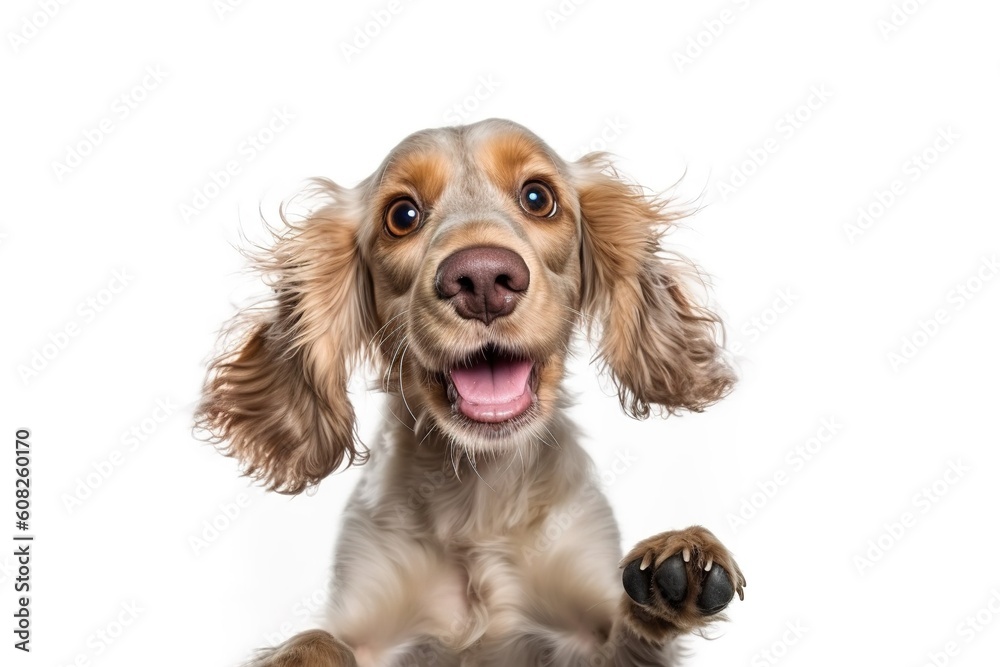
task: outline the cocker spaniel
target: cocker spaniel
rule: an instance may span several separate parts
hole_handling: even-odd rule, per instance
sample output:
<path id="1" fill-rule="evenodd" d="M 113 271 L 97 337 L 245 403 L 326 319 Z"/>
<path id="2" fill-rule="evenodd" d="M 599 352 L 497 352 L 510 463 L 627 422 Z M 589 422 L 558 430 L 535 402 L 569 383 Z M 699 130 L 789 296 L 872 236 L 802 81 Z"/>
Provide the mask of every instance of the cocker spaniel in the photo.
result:
<path id="1" fill-rule="evenodd" d="M 679 652 L 676 639 L 716 620 L 746 582 L 730 552 L 702 526 L 667 532 L 643 540 L 622 558 L 619 531 L 588 458 L 564 412 L 568 400 L 561 386 L 569 347 L 577 326 L 594 342 L 600 367 L 614 380 L 624 411 L 635 418 L 704 408 L 727 393 L 735 379 L 721 355 L 719 318 L 694 300 L 689 282 L 697 276 L 690 263 L 661 251 L 661 236 L 680 216 L 665 201 L 622 179 L 602 153 L 567 163 L 534 134 L 512 122 L 491 119 L 473 125 L 420 131 L 401 141 L 373 174 L 352 189 L 317 180 L 323 204 L 302 222 L 285 222 L 259 261 L 274 290 L 272 302 L 236 316 L 237 342 L 212 362 L 197 420 L 227 454 L 241 460 L 246 473 L 279 493 L 299 494 L 343 465 L 368 464 L 345 510 L 333 570 L 332 594 L 324 629 L 305 632 L 257 654 L 251 664 L 266 667 L 675 665 Z M 359 444 L 347 384 L 354 368 L 367 361 L 380 374 L 389 416 L 370 450 Z"/>

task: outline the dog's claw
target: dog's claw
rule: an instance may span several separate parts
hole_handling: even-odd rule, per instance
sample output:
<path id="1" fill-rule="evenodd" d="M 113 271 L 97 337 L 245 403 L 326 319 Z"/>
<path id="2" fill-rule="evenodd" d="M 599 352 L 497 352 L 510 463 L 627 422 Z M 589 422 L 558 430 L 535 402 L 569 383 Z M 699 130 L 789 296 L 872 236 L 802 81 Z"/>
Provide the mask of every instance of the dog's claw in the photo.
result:
<path id="1" fill-rule="evenodd" d="M 743 601 L 746 579 L 730 553 L 708 530 L 696 525 L 684 530 L 667 532 L 650 538 L 637 545 L 623 560 L 623 584 L 628 597 L 635 606 L 629 618 L 637 627 L 656 635 L 658 625 L 649 619 L 658 619 L 683 632 L 690 632 L 722 619 L 721 614 L 737 595 Z"/>

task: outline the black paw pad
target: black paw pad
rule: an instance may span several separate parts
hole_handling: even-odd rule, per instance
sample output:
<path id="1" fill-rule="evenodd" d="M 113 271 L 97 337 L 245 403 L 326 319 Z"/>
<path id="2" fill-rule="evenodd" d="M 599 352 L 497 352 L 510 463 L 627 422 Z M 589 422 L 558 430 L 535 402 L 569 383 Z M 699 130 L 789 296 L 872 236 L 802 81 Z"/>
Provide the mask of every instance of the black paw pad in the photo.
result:
<path id="1" fill-rule="evenodd" d="M 650 567 L 645 570 L 640 570 L 641 559 L 637 559 L 628 564 L 624 569 L 622 579 L 624 588 L 629 597 L 638 604 L 646 606 L 653 601 L 651 586 L 652 586 L 652 571 Z"/>
<path id="2" fill-rule="evenodd" d="M 688 588 L 688 577 L 687 568 L 681 554 L 675 554 L 662 563 L 655 573 L 655 580 L 661 594 L 668 603 L 675 606 L 680 605 L 686 597 Z"/>
<path id="3" fill-rule="evenodd" d="M 715 614 L 723 610 L 734 597 L 735 590 L 726 572 L 723 568 L 716 566 L 707 573 L 702 589 L 697 601 L 698 610 L 707 615 Z"/>

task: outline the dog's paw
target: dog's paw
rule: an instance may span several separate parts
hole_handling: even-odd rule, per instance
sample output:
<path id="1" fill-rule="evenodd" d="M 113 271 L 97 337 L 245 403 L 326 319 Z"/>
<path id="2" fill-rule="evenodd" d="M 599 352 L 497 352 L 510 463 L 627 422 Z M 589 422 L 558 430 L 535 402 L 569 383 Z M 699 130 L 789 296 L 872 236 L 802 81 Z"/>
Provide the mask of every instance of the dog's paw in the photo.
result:
<path id="1" fill-rule="evenodd" d="M 651 640 L 660 639 L 670 632 L 691 632 L 717 619 L 736 594 L 743 600 L 746 581 L 732 556 L 713 534 L 705 528 L 695 526 L 684 530 L 667 532 L 650 538 L 638 544 L 623 560 L 623 585 L 628 598 L 626 602 L 626 616 L 636 630 Z"/>

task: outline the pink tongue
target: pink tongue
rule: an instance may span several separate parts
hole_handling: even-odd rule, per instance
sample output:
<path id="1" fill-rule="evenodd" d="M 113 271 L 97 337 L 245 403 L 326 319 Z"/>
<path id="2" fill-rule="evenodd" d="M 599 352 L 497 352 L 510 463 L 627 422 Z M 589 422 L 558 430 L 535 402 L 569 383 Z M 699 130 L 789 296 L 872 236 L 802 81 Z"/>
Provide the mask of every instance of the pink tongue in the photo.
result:
<path id="1" fill-rule="evenodd" d="M 452 381 L 459 395 L 458 408 L 466 416 L 474 420 L 484 422 L 501 422 L 521 414 L 531 405 L 532 397 L 528 382 L 533 365 L 532 361 L 520 360 L 492 359 L 482 361 L 474 366 L 466 368 L 453 368 L 450 374 Z"/>

